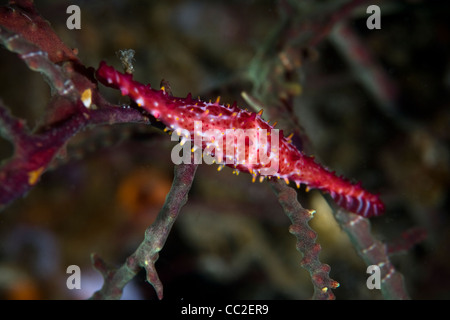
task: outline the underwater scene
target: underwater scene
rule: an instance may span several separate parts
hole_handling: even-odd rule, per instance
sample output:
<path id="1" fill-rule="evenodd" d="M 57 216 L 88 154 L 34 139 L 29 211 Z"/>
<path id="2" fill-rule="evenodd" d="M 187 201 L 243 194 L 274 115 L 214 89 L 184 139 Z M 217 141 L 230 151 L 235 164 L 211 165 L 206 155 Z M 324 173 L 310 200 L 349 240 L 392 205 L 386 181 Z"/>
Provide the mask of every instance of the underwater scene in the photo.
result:
<path id="1" fill-rule="evenodd" d="M 450 300 L 450 30 L 448 1 L 286 0 L 85 1 L 14 0 L 0 2 L 0 300 L 80 300 L 93 299 L 175 301 L 256 300 L 250 306 L 211 308 L 194 303 L 181 305 L 176 311 L 182 315 L 245 314 L 269 315 L 271 306 L 257 301 L 320 300 Z"/>

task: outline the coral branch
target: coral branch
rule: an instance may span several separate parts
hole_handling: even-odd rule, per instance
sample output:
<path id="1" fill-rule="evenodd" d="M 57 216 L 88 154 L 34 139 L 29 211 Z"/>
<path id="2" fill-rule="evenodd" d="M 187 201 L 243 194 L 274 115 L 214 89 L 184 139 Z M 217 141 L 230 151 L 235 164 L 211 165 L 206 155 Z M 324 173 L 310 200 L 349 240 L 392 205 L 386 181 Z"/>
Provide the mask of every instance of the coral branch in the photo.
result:
<path id="1" fill-rule="evenodd" d="M 24 121 L 14 118 L 9 111 L 5 106 L 1 100 L 0 102 L 0 135 L 7 139 L 15 144 L 19 144 L 21 140 L 23 140 L 29 133 L 25 125 Z"/>
<path id="2" fill-rule="evenodd" d="M 55 155 L 68 139 L 82 127 L 86 120 L 81 116 L 71 118 L 57 126 L 52 128 L 43 134 L 35 135 L 28 134 L 23 122 L 12 117 L 3 105 L 0 105 L 0 124 L 5 127 L 4 134 L 9 137 L 15 144 L 14 156 L 0 168 L 0 208 L 22 195 L 32 188 L 37 182 Z"/>
<path id="3" fill-rule="evenodd" d="M 164 205 L 154 223 L 146 230 L 144 239 L 135 252 L 127 258 L 126 263 L 117 269 L 111 269 L 95 254 L 92 255 L 93 266 L 104 276 L 104 286 L 92 296 L 92 299 L 120 299 L 125 285 L 134 278 L 141 268 L 145 268 L 147 275 L 147 281 L 153 285 L 159 299 L 163 298 L 163 287 L 155 268 L 155 263 L 173 225 L 181 209 L 187 201 L 189 191 L 191 187 L 196 171 L 197 165 L 180 165 L 175 167 L 175 175 L 173 183 Z"/>
<path id="4" fill-rule="evenodd" d="M 332 30 L 336 24 L 343 21 L 358 7 L 371 1 L 365 0 L 352 0 L 340 7 L 331 14 L 326 16 L 326 20 L 322 23 L 318 24 L 314 31 L 314 36 L 309 40 L 307 45 L 313 47 L 317 46 L 321 41 L 327 37 Z"/>
<path id="5" fill-rule="evenodd" d="M 101 109 L 93 110 L 88 110 L 78 101 L 78 107 L 81 111 L 72 115 L 66 119 L 57 123 L 40 133 L 30 134 L 25 126 L 23 121 L 13 118 L 5 107 L 0 103 L 0 124 L 2 128 L 1 133 L 8 139 L 14 142 L 14 153 L 12 157 L 0 167 L 0 209 L 29 191 L 38 181 L 43 172 L 45 172 L 53 159 L 70 138 L 82 129 L 88 126 L 106 124 L 138 122 L 148 122 L 148 119 L 136 110 L 105 106 Z M 58 104 L 65 103 L 59 99 Z"/>
<path id="6" fill-rule="evenodd" d="M 366 45 L 359 38 L 356 33 L 349 24 L 343 22 L 338 25 L 330 35 L 330 40 L 348 62 L 352 69 L 354 74 L 362 84 L 369 92 L 385 114 L 390 117 L 395 116 L 395 102 L 398 95 L 398 89 L 387 73 L 372 55 Z"/>
<path id="7" fill-rule="evenodd" d="M 297 192 L 290 187 L 277 181 L 272 181 L 271 186 L 286 214 L 292 222 L 289 232 L 297 237 L 297 250 L 303 254 L 303 258 L 301 262 L 302 267 L 310 273 L 314 289 L 313 299 L 328 300 L 334 299 L 335 297 L 331 290 L 338 287 L 339 283 L 333 280 L 329 276 L 330 269 L 329 265 L 321 263 L 319 257 L 321 249 L 320 245 L 316 243 L 317 234 L 309 226 L 308 222 L 313 216 L 313 212 L 303 208 L 297 199 Z"/>
<path id="8" fill-rule="evenodd" d="M 34 6 L 33 1 L 29 0 L 16 0 L 14 1 L 9 1 L 9 5 L 0 7 L 0 25 L 8 29 L 15 34 L 19 35 L 29 42 L 32 43 L 39 48 L 38 51 L 46 52 L 50 60 L 54 63 L 59 63 L 67 61 L 79 61 L 74 52 L 65 45 L 52 29 L 49 22 L 42 18 Z"/>
<path id="9" fill-rule="evenodd" d="M 74 86 L 70 78 L 64 74 L 61 67 L 53 63 L 49 58 L 47 52 L 43 51 L 37 46 L 29 42 L 18 34 L 10 31 L 3 27 L 0 27 L 0 40 L 7 49 L 18 54 L 21 59 L 25 61 L 28 66 L 31 70 L 42 72 L 46 77 L 47 82 L 51 86 L 52 90 L 61 95 L 68 95 L 70 94 L 76 97 L 78 93 L 74 90 Z"/>
<path id="10" fill-rule="evenodd" d="M 394 254 L 407 252 L 410 249 L 417 244 L 423 242 L 427 238 L 427 234 L 426 229 L 419 227 L 415 227 L 405 231 L 396 239 L 386 244 L 387 250 L 388 255 L 392 255 Z"/>
<path id="11" fill-rule="evenodd" d="M 32 132 L 26 126 L 23 120 L 14 118 L 5 106 L 0 102 L 0 134 L 14 144 L 14 155 L 0 166 L 0 210 L 14 200 L 22 196 L 35 186 L 41 176 L 47 169 L 56 155 L 65 145 L 71 137 L 84 128 L 95 125 L 136 122 L 148 123 L 148 117 L 136 110 L 129 108 L 121 108 L 110 104 L 100 95 L 92 68 L 86 68 L 71 51 L 59 39 L 45 20 L 39 15 L 30 1 L 17 1 L 8 6 L 0 7 L 0 42 L 9 50 L 15 53 L 33 70 L 42 73 L 45 77 L 52 90 L 53 96 L 48 106 L 49 111 L 43 125 Z"/>
<path id="12" fill-rule="evenodd" d="M 387 299 L 397 299 L 399 300 L 410 299 L 404 284 L 403 275 L 397 271 L 391 262 L 388 256 L 386 246 L 380 241 L 373 237 L 370 231 L 370 224 L 368 219 L 353 214 L 342 210 L 336 210 L 335 215 L 342 228 L 348 235 L 358 253 L 367 265 L 376 265 L 380 268 L 381 274 L 381 289 L 383 296 Z"/>

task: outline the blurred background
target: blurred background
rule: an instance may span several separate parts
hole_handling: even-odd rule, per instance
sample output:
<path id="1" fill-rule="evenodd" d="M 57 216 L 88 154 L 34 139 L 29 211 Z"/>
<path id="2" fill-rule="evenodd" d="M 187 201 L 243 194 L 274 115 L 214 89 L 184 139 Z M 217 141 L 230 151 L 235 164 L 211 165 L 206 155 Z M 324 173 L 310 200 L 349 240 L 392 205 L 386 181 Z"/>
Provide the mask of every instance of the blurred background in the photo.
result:
<path id="1" fill-rule="evenodd" d="M 97 67 L 102 59 L 120 69 L 117 50 L 135 49 L 135 80 L 157 87 L 162 79 L 169 82 L 174 96 L 186 96 L 189 92 L 206 100 L 220 96 L 223 103 L 237 102 L 240 107 L 252 109 L 241 93 L 245 92 L 264 107 L 264 116 L 287 134 L 294 131 L 297 144 L 323 164 L 380 195 L 387 207 L 385 215 L 371 219 L 373 235 L 394 246 L 409 229 L 428 233 L 425 240 L 392 256 L 392 261 L 405 278 L 407 290 L 413 299 L 450 299 L 449 144 L 450 34 L 448 1 L 268 1 L 136 1 L 62 1 L 36 1 L 36 7 L 68 46 L 77 50 L 80 60 L 87 66 Z M 102 276 L 91 267 L 90 254 L 96 251 L 108 264 L 120 266 L 143 239 L 145 229 L 153 222 L 171 185 L 173 170 L 170 153 L 174 143 L 162 131 L 146 125 L 118 125 L 92 128 L 75 136 L 35 188 L 0 213 L 0 299 L 86 299 L 102 286 Z M 216 166 L 201 165 L 198 169 L 189 200 L 176 223 L 155 266 L 163 283 L 165 299 L 202 298 L 255 299 L 308 299 L 313 295 L 309 274 L 300 267 L 301 254 L 295 250 L 296 239 L 288 231 L 290 223 L 267 183 L 251 183 L 250 174 L 233 175 L 230 167 L 218 172 Z M 330 276 L 341 284 L 334 292 L 337 299 L 382 299 L 380 292 L 366 288 L 366 267 L 334 220 L 331 209 L 322 194 L 301 188 L 298 195 L 303 206 L 317 211 L 311 222 L 322 248 L 321 261 L 331 266 Z M 0 97 L 16 116 L 25 119 L 30 128 L 37 126 L 45 115 L 50 93 L 49 87 L 38 73 L 30 71 L 18 57 L 2 47 L 0 51 Z M 123 299 L 157 299 L 142 271 L 126 288 Z M 366 7 L 373 3 L 381 8 L 381 30 L 368 30 Z M 68 265 L 77 265 L 81 268 L 82 290 L 67 290 Z M 81 10 L 81 30 L 68 30 L 66 7 L 77 4 Z M 12 154 L 13 146 L 0 137 L 0 159 L 5 160 Z M 129 104 L 128 100 L 109 89 L 101 89 L 112 103 Z"/>

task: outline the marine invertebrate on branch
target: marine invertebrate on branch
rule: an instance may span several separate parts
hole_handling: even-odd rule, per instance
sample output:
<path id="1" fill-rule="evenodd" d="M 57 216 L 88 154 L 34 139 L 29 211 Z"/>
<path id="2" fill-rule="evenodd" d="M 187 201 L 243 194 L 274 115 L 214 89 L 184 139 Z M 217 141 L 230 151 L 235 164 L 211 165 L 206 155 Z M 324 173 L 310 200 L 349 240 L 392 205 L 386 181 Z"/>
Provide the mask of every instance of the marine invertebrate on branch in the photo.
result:
<path id="1" fill-rule="evenodd" d="M 176 132 L 179 136 L 184 135 L 182 144 L 187 141 L 194 142 L 201 135 L 202 149 L 213 149 L 208 152 L 214 155 L 215 161 L 220 165 L 225 165 L 233 167 L 240 171 L 251 173 L 254 181 L 258 176 L 261 181 L 266 177 L 276 178 L 294 182 L 299 188 L 301 184 L 305 184 L 310 188 L 316 188 L 330 194 L 337 204 L 348 210 L 366 217 L 381 215 L 384 210 L 384 205 L 378 197 L 363 189 L 360 184 L 353 184 L 316 163 L 314 159 L 304 154 L 291 143 L 291 137 L 284 137 L 282 130 L 279 135 L 273 126 L 261 118 L 262 111 L 256 113 L 243 110 L 234 105 L 222 105 L 219 98 L 214 102 L 205 102 L 199 99 L 193 99 L 190 94 L 185 98 L 174 97 L 165 91 L 164 87 L 160 90 L 155 90 L 132 79 L 132 75 L 121 73 L 102 62 L 96 74 L 99 81 L 108 86 L 121 90 L 122 95 L 128 95 L 141 107 L 166 125 L 168 130 Z M 227 139 L 226 146 L 213 145 L 215 141 L 222 138 L 226 134 Z M 257 130 L 251 137 L 246 136 L 245 130 Z M 266 139 L 261 139 L 266 135 L 271 137 L 270 142 Z M 234 135 L 230 140 L 228 134 L 231 130 Z M 239 140 L 244 142 L 241 149 L 238 145 Z M 201 122 L 201 127 L 197 126 L 196 121 Z"/>

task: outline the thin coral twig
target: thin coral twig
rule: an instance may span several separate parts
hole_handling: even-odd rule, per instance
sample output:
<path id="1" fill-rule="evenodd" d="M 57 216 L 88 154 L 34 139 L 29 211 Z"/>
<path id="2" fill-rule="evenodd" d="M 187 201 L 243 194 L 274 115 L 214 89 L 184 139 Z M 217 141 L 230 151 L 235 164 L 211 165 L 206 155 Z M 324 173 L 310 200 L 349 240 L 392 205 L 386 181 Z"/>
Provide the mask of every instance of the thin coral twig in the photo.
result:
<path id="1" fill-rule="evenodd" d="M 383 295 L 386 299 L 401 300 L 410 299 L 404 283 L 403 275 L 397 271 L 391 262 L 387 253 L 387 249 L 385 244 L 373 237 L 370 231 L 370 223 L 368 219 L 353 214 L 342 210 L 335 210 L 335 216 L 340 225 L 347 234 L 352 242 L 355 249 L 368 266 L 375 265 L 379 267 L 381 272 L 381 290 Z"/>
<path id="2" fill-rule="evenodd" d="M 343 5 L 335 11 L 330 15 L 326 16 L 326 20 L 322 23 L 318 24 L 314 29 L 314 36 L 308 41 L 307 46 L 311 47 L 315 47 L 327 37 L 333 29 L 335 25 L 349 17 L 354 10 L 359 7 L 372 1 L 364 0 L 352 0 Z"/>
<path id="3" fill-rule="evenodd" d="M 37 46 L 29 42 L 19 34 L 10 31 L 4 27 L 0 27 L 0 41 L 9 51 L 17 53 L 22 60 L 26 63 L 31 70 L 38 71 L 45 75 L 47 82 L 51 86 L 52 90 L 60 95 L 71 95 L 75 98 L 77 97 L 77 93 L 71 80 L 62 70 L 62 68 L 50 60 L 47 52 L 43 51 Z"/>
<path id="4" fill-rule="evenodd" d="M 147 281 L 153 285 L 159 299 L 163 298 L 163 287 L 155 268 L 155 263 L 173 225 L 181 209 L 187 201 L 189 191 L 193 181 L 197 167 L 197 165 L 189 164 L 182 164 L 175 167 L 175 175 L 173 183 L 165 202 L 155 221 L 145 232 L 145 238 L 138 248 L 132 255 L 128 257 L 125 263 L 117 269 L 109 268 L 96 253 L 92 255 L 92 260 L 94 267 L 104 276 L 104 286 L 91 297 L 93 299 L 120 299 L 125 285 L 134 278 L 141 268 L 145 268 L 147 275 Z"/>
<path id="5" fill-rule="evenodd" d="M 303 254 L 301 265 L 310 273 L 314 289 L 313 299 L 324 300 L 330 300 L 336 298 L 331 290 L 338 287 L 340 284 L 329 277 L 330 267 L 326 264 L 320 262 L 319 257 L 321 249 L 320 245 L 316 241 L 317 235 L 315 231 L 311 229 L 308 223 L 314 213 L 302 207 L 297 198 L 297 192 L 292 188 L 278 181 L 272 181 L 271 186 L 278 199 L 285 213 L 291 220 L 292 224 L 289 230 L 297 239 L 297 250 Z"/>
<path id="6" fill-rule="evenodd" d="M 83 105 L 79 106 L 83 112 L 76 113 L 61 121 L 40 133 L 30 134 L 23 121 L 14 118 L 3 104 L 0 104 L 0 124 L 2 127 L 2 135 L 14 143 L 14 152 L 13 156 L 0 166 L 0 210 L 14 200 L 22 196 L 35 186 L 43 172 L 45 172 L 58 152 L 62 149 L 68 140 L 85 127 L 105 124 L 141 122 L 148 123 L 148 119 L 137 110 L 106 106 L 101 109 L 93 110 L 87 110 Z"/>
<path id="7" fill-rule="evenodd" d="M 367 46 L 357 35 L 349 23 L 342 22 L 335 27 L 329 38 L 336 48 L 342 55 L 350 66 L 355 76 L 371 95 L 384 114 L 391 118 L 396 116 L 395 104 L 398 94 L 398 89 L 395 84 L 390 78 L 388 74 L 371 53 Z"/>

